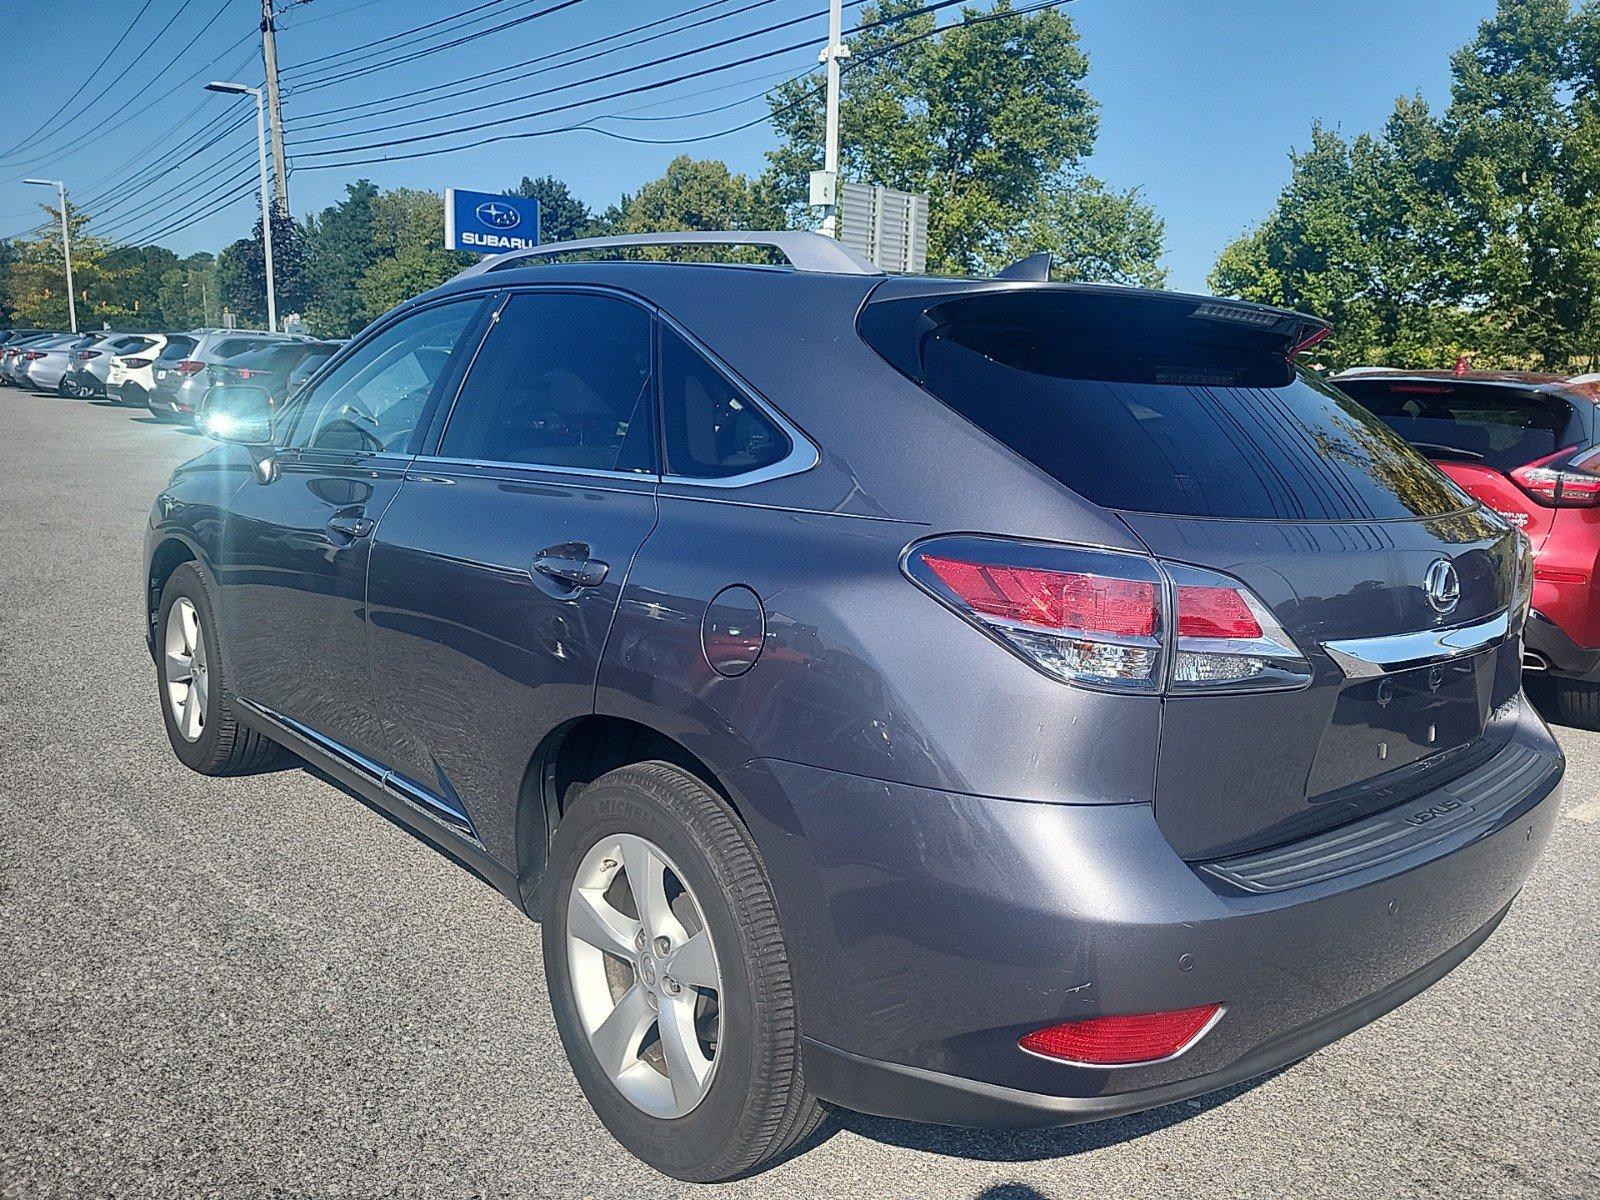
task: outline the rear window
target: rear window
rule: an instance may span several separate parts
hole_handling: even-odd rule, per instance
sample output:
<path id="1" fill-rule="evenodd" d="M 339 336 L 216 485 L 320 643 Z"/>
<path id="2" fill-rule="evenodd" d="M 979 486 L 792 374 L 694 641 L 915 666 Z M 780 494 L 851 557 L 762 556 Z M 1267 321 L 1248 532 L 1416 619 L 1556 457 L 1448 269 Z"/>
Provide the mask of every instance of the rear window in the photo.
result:
<path id="1" fill-rule="evenodd" d="M 1433 458 L 1480 463 L 1504 472 L 1550 454 L 1578 439 L 1572 404 L 1555 393 L 1507 385 L 1451 381 L 1354 378 L 1337 382 L 1338 388 L 1358 401 L 1419 451 Z"/>
<path id="2" fill-rule="evenodd" d="M 1370 520 L 1456 512 L 1472 501 L 1357 403 L 1288 367 L 1285 339 L 1220 306 L 1144 294 L 1034 289 L 982 292 L 952 299 L 928 296 L 869 303 L 859 320 L 860 333 L 881 355 L 956 412 L 1078 494 L 1107 508 L 1185 516 L 1299 520 Z"/>
<path id="3" fill-rule="evenodd" d="M 194 348 L 195 344 L 195 339 L 184 336 L 169 336 L 166 343 L 158 357 L 158 361 L 177 361 L 185 359 Z"/>

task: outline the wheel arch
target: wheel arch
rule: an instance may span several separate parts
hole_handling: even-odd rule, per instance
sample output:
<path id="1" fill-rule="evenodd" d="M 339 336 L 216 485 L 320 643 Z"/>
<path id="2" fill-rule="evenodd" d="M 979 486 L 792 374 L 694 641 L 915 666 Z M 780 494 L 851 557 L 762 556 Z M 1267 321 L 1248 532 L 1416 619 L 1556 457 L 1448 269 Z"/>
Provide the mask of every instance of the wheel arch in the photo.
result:
<path id="1" fill-rule="evenodd" d="M 542 740 L 526 768 L 519 793 L 516 822 L 517 875 L 521 901 L 527 912 L 538 913 L 539 888 L 545 872 L 550 840 L 567 807 L 577 798 L 583 787 L 612 770 L 638 762 L 663 761 L 679 767 L 702 782 L 727 803 L 737 819 L 744 822 L 738 803 L 708 764 L 673 737 L 646 724 L 619 716 L 591 714 L 568 721 L 550 732 Z"/>
<path id="2" fill-rule="evenodd" d="M 197 547 L 188 539 L 174 532 L 167 532 L 151 552 L 147 564 L 145 602 L 148 633 L 153 627 L 160 605 L 162 592 L 174 571 L 185 562 L 193 562 L 206 578 L 208 584 L 214 582 Z"/>

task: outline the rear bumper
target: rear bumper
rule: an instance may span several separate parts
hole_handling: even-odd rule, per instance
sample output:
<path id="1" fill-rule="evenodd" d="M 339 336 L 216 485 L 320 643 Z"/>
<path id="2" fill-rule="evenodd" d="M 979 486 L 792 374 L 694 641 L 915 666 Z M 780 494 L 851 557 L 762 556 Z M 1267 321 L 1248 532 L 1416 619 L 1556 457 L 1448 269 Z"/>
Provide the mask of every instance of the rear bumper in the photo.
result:
<path id="1" fill-rule="evenodd" d="M 1509 903 L 1471 936 L 1429 964 L 1373 994 L 1252 1050 L 1222 1069 L 1147 1088 L 1097 1096 L 1067 1096 L 1030 1092 L 902 1065 L 871 1060 L 804 1038 L 805 1072 L 809 1086 L 842 1107 L 887 1117 L 966 1127 L 989 1128 L 1030 1128 L 1068 1125 L 1118 1117 L 1185 1100 L 1250 1081 L 1298 1061 L 1380 1017 L 1426 990 L 1466 959 L 1489 938 L 1509 910 Z"/>
<path id="2" fill-rule="evenodd" d="M 1447 973 L 1488 937 L 1525 881 L 1557 817 L 1563 760 L 1542 721 L 1524 704 L 1514 720 L 1511 745 L 1544 757 L 1548 768 L 1488 827 L 1440 804 L 1426 844 L 1306 884 L 1265 893 L 1246 892 L 1180 859 L 1161 835 L 1149 804 L 1072 805 L 1019 803 L 916 788 L 771 761 L 747 764 L 727 777 L 766 859 L 794 964 L 808 1080 L 824 1100 L 874 1114 L 960 1125 L 1055 1125 L 1116 1116 L 1212 1091 L 1292 1063 L 1409 999 Z M 1141 1066 L 1094 1070 L 1022 1053 L 1016 1041 L 1034 1028 L 1096 1016 L 1157 1011 L 1222 1003 L 1226 1014 L 1203 1039 L 1173 1060 Z"/>
<path id="3" fill-rule="evenodd" d="M 108 394 L 121 402 L 142 405 L 148 405 L 150 398 L 150 392 L 137 382 L 130 380 L 124 380 L 108 385 Z"/>
<path id="4" fill-rule="evenodd" d="M 1523 633 L 1525 655 L 1536 655 L 1548 665 L 1545 669 L 1554 674 L 1583 680 L 1600 682 L 1600 650 L 1583 647 L 1576 643 L 1560 625 L 1542 612 L 1532 610 Z"/>

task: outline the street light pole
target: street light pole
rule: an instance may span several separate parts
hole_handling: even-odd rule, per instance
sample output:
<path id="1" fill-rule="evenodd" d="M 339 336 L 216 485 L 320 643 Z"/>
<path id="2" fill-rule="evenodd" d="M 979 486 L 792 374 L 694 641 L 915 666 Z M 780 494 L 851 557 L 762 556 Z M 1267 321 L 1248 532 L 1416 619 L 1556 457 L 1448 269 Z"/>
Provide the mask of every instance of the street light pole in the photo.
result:
<path id="1" fill-rule="evenodd" d="M 70 328 L 73 333 L 78 333 L 76 317 L 67 202 L 64 182 L 59 180 L 25 179 L 24 183 L 45 186 L 54 186 L 58 193 L 63 252 L 64 256 Z"/>
<path id="2" fill-rule="evenodd" d="M 262 220 L 268 330 L 277 333 L 272 235 L 273 208 L 269 196 L 269 176 L 267 158 L 265 103 L 262 89 L 234 82 L 213 81 L 205 85 L 206 90 L 226 94 L 250 95 L 255 99 L 257 122 L 260 198 Z"/>

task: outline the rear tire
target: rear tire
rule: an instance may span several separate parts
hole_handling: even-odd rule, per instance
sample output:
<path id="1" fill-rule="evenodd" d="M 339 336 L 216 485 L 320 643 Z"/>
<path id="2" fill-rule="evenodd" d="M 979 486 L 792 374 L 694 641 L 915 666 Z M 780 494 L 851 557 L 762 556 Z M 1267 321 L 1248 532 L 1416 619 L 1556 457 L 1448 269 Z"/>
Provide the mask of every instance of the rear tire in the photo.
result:
<path id="1" fill-rule="evenodd" d="M 170 577 L 163 591 L 156 624 L 157 678 L 158 697 L 169 740 L 178 759 L 197 773 L 221 776 L 255 773 L 273 764 L 284 751 L 261 734 L 240 724 L 229 700 L 227 667 L 205 579 L 193 562 L 181 564 Z"/>
<path id="2" fill-rule="evenodd" d="M 618 768 L 585 788 L 555 832 L 543 891 L 543 940 L 547 979 L 555 1020 L 576 1078 L 601 1121 L 625 1148 L 659 1171 L 687 1182 L 717 1182 L 746 1174 L 788 1151 L 816 1130 L 826 1115 L 803 1081 L 792 977 L 772 892 L 753 839 L 724 801 L 692 775 L 662 761 Z M 644 1007 L 625 1022 L 635 1031 L 604 1064 L 596 1047 L 606 1046 L 605 1026 L 642 992 Z M 698 1068 L 712 1045 L 706 1075 L 681 1088 L 682 1074 L 673 1072 L 673 1042 L 691 1047 Z M 690 955 L 677 953 L 701 935 L 708 937 L 715 961 L 682 967 L 683 983 L 672 975 Z M 690 996 L 689 1038 L 663 1036 L 662 1021 Z M 650 915 L 653 877 L 660 881 L 659 896 L 671 897 L 664 921 Z M 576 928 L 596 908 L 607 920 L 599 939 Z M 596 993 L 596 964 L 602 964 L 611 993 Z M 633 902 L 634 871 L 644 882 L 645 902 Z M 673 937 L 649 936 L 665 927 Z"/>
<path id="3" fill-rule="evenodd" d="M 1553 676 L 1525 681 L 1525 688 L 1530 698 L 1549 720 L 1558 724 L 1593 731 L 1600 731 L 1600 684 Z"/>

